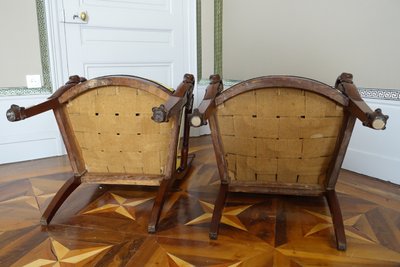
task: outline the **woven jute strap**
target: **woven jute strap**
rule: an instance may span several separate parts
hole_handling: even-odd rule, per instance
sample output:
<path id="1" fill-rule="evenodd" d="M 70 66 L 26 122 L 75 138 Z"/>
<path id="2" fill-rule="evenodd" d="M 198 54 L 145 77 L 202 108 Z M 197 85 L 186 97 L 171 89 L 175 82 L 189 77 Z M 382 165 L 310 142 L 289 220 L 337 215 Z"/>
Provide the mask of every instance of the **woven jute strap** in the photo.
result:
<path id="1" fill-rule="evenodd" d="M 146 91 L 129 87 L 117 86 L 107 86 L 88 91 L 71 100 L 67 105 L 67 111 L 78 143 L 81 149 L 86 167 L 89 172 L 150 174 L 159 175 L 164 174 L 173 125 L 173 120 L 167 123 L 158 124 L 151 120 L 152 107 L 161 105 L 164 100 Z"/>
<path id="2" fill-rule="evenodd" d="M 217 107 L 217 117 L 230 177 L 232 182 L 238 181 L 258 184 L 267 183 L 282 183 L 323 184 L 326 177 L 326 172 L 333 155 L 337 140 L 343 121 L 343 108 L 331 100 L 318 94 L 302 90 L 286 88 L 268 88 L 249 91 L 233 97 Z"/>

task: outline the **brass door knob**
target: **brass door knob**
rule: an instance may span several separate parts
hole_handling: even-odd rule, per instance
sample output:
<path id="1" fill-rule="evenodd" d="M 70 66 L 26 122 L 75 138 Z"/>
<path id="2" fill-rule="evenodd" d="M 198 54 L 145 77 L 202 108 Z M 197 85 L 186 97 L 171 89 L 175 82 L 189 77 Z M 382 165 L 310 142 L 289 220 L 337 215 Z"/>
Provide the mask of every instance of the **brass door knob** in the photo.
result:
<path id="1" fill-rule="evenodd" d="M 80 19 L 83 21 L 87 21 L 87 19 L 88 17 L 86 12 L 81 12 L 79 15 Z"/>

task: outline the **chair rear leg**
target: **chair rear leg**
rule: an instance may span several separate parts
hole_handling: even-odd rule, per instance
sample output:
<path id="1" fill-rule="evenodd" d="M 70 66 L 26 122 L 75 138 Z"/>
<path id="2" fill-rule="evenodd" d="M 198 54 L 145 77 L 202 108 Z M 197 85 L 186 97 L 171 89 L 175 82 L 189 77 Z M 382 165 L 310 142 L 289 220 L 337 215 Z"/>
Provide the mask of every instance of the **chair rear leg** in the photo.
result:
<path id="1" fill-rule="evenodd" d="M 191 112 L 192 112 L 191 109 L 184 108 L 184 123 L 183 138 L 183 142 L 181 152 L 181 161 L 179 169 L 181 172 L 185 170 L 188 166 L 188 161 L 189 145 L 190 125 L 188 117 Z"/>
<path id="2" fill-rule="evenodd" d="M 183 133 L 183 143 L 181 151 L 181 161 L 180 166 L 174 173 L 170 179 L 163 179 L 158 190 L 156 198 L 154 202 L 148 226 L 148 233 L 155 233 L 157 229 L 158 224 L 164 203 L 167 195 L 175 180 L 179 180 L 186 176 L 193 160 L 194 155 L 188 155 L 189 147 L 189 141 L 190 127 L 188 118 L 188 114 L 192 111 L 185 108 L 184 132 Z"/>
<path id="3" fill-rule="evenodd" d="M 209 238 L 215 240 L 217 239 L 218 235 L 219 228 L 220 222 L 222 216 L 223 208 L 224 208 L 228 190 L 228 186 L 230 186 L 226 183 L 222 183 L 220 186 L 219 192 L 215 203 L 213 214 L 210 227 Z"/>
<path id="4" fill-rule="evenodd" d="M 58 210 L 64 202 L 75 189 L 81 184 L 81 180 L 80 177 L 71 177 L 71 178 L 67 180 L 64 184 L 58 191 L 49 204 L 42 216 L 40 222 L 43 225 L 48 225 Z"/>
<path id="5" fill-rule="evenodd" d="M 342 251 L 346 250 L 346 239 L 343 221 L 342 215 L 337 196 L 335 190 L 327 190 L 326 195 L 328 203 L 332 217 L 336 239 L 337 247 L 337 249 Z"/>
<path id="6" fill-rule="evenodd" d="M 155 233 L 157 229 L 159 220 L 164 203 L 166 199 L 167 194 L 173 183 L 175 179 L 163 179 L 158 190 L 153 206 L 150 217 L 148 227 L 148 232 L 151 233 Z"/>

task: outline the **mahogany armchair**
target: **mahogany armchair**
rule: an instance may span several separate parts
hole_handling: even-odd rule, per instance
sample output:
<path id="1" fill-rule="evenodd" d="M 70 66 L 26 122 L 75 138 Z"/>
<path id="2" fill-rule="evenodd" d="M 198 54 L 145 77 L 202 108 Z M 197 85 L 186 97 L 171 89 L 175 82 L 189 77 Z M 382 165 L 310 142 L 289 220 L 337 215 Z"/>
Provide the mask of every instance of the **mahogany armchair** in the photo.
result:
<path id="1" fill-rule="evenodd" d="M 89 80 L 74 76 L 43 103 L 27 108 L 12 105 L 7 112 L 8 121 L 19 121 L 49 110 L 53 111 L 67 151 L 74 175 L 59 189 L 42 216 L 41 221 L 43 225 L 49 224 L 56 212 L 72 192 L 82 183 L 116 184 L 133 185 L 159 186 L 149 220 L 148 231 L 155 232 L 166 196 L 174 180 L 182 178 L 187 172 L 193 158 L 188 156 L 189 124 L 186 119 L 192 110 L 194 79 L 193 75 L 186 74 L 182 83 L 173 91 L 155 82 L 138 77 L 130 76 L 107 76 Z M 183 142 L 179 135 L 183 132 Z M 182 122 L 184 130 L 180 131 Z"/>
<path id="2" fill-rule="evenodd" d="M 361 98 L 352 80 L 352 75 L 344 73 L 336 80 L 335 88 L 317 81 L 293 76 L 267 76 L 244 81 L 224 91 L 219 75 L 211 76 L 211 80 L 203 100 L 198 108 L 194 110 L 190 120 L 192 126 L 197 127 L 209 123 L 221 183 L 214 210 L 210 228 L 210 239 L 216 239 L 222 212 L 228 191 L 299 195 L 325 195 L 332 215 L 338 250 L 346 250 L 346 240 L 341 211 L 335 190 L 335 186 L 356 119 L 360 119 L 365 126 L 375 129 L 384 129 L 388 116 L 382 114 L 380 109 L 372 111 Z"/>

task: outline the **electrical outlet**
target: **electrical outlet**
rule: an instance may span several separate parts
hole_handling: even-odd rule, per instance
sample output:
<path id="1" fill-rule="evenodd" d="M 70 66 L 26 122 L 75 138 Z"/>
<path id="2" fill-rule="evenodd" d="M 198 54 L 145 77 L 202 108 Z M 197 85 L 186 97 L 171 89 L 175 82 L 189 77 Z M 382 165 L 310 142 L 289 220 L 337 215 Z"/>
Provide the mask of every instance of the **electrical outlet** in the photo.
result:
<path id="1" fill-rule="evenodd" d="M 41 76 L 42 75 L 26 75 L 26 79 L 27 87 L 30 88 L 40 88 L 42 87 Z"/>

